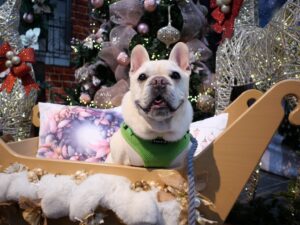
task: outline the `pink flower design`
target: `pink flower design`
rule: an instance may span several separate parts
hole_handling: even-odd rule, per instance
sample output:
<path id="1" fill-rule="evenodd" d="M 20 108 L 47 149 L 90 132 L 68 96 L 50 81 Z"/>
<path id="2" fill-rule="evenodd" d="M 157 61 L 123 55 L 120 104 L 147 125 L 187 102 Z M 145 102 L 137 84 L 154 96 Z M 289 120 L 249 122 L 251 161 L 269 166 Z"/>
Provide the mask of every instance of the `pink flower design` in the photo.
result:
<path id="1" fill-rule="evenodd" d="M 118 129 L 123 120 L 121 115 L 117 112 L 112 110 L 102 110 L 79 107 L 73 107 L 67 106 L 54 112 L 50 110 L 46 112 L 48 116 L 43 123 L 40 132 L 40 148 L 38 151 L 38 157 L 43 157 L 55 159 L 66 159 L 79 161 L 96 162 L 104 162 L 110 150 L 109 142 L 110 138 Z"/>

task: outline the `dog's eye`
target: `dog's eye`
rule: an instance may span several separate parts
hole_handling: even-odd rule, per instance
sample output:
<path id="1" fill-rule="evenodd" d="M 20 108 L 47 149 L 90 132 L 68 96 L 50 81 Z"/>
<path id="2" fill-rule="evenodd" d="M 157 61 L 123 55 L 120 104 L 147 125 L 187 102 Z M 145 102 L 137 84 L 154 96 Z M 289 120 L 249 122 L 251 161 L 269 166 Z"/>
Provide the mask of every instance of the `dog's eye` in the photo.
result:
<path id="1" fill-rule="evenodd" d="M 143 73 L 139 75 L 138 80 L 143 81 L 147 79 L 147 75 Z"/>
<path id="2" fill-rule="evenodd" d="M 177 72 L 172 72 L 170 76 L 171 78 L 177 80 L 181 78 L 180 74 Z"/>

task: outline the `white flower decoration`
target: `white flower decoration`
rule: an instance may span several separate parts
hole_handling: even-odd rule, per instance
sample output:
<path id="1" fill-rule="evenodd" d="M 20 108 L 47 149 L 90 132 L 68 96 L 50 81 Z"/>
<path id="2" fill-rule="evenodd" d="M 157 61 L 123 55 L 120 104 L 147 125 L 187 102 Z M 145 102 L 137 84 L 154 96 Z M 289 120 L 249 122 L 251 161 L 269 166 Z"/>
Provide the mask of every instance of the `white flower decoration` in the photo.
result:
<path id="1" fill-rule="evenodd" d="M 30 47 L 36 50 L 40 49 L 39 48 L 38 38 L 40 34 L 41 30 L 40 28 L 33 28 L 35 29 L 31 29 L 27 30 L 25 35 L 21 35 L 21 40 L 23 45 L 27 47 Z"/>
<path id="2" fill-rule="evenodd" d="M 84 39 L 83 44 L 84 46 L 90 49 L 93 49 L 93 45 L 94 39 L 93 41 L 92 37 L 88 36 L 88 37 Z"/>

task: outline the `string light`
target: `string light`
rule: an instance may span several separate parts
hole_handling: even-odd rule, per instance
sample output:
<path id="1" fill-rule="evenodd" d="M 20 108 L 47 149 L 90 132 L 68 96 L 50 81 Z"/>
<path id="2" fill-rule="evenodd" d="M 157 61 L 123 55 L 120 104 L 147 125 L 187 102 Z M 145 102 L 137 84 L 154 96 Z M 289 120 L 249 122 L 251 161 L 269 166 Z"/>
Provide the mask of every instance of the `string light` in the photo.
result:
<path id="1" fill-rule="evenodd" d="M 295 78 L 299 78 L 300 72 L 300 43 L 298 26 L 300 10 L 300 4 L 299 0 L 291 0 L 287 2 L 277 14 L 276 14 L 265 28 L 256 27 L 255 6 L 255 0 L 246 0 L 235 22 L 235 33 L 232 39 L 224 41 L 217 51 L 216 65 L 217 81 L 216 112 L 220 113 L 229 105 L 230 101 L 231 90 L 235 86 L 240 86 L 254 84 L 257 89 L 265 91 L 273 84 L 284 79 Z"/>

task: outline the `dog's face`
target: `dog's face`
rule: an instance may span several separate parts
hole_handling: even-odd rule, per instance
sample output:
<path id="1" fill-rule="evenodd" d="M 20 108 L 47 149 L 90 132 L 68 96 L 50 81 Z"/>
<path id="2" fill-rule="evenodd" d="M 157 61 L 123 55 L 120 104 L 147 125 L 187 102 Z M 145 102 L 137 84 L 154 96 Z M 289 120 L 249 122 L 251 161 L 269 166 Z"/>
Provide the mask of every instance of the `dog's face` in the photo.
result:
<path id="1" fill-rule="evenodd" d="M 140 45 L 136 46 L 133 50 L 131 56 L 130 83 L 130 90 L 132 99 L 140 113 L 141 114 L 157 121 L 161 121 L 172 117 L 187 99 L 189 90 L 189 77 L 190 73 L 189 68 L 189 55 L 187 46 L 181 42 L 175 45 L 170 54 L 169 60 L 150 61 L 148 54 L 144 47 Z"/>

